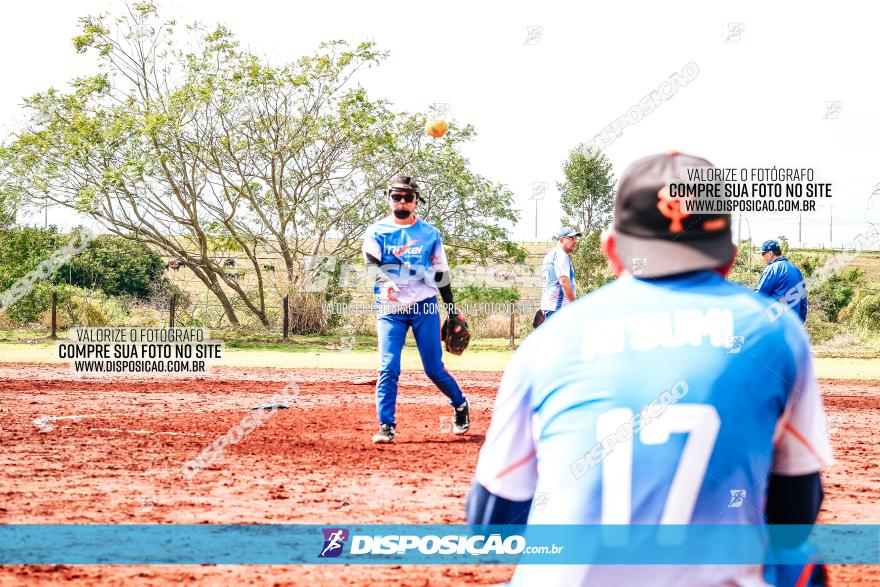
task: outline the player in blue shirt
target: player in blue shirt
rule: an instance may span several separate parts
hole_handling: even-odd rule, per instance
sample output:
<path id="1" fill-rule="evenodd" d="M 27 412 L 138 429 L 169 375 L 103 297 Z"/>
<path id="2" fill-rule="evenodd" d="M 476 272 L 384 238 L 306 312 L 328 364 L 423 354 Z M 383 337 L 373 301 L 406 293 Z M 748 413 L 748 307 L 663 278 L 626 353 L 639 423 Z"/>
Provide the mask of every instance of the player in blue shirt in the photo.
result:
<path id="1" fill-rule="evenodd" d="M 542 287 L 541 310 L 545 318 L 549 318 L 551 315 L 576 299 L 576 287 L 574 277 L 575 273 L 570 256 L 577 246 L 577 239 L 583 235 L 571 228 L 562 228 L 555 234 L 558 244 L 545 255 L 542 264 Z"/>
<path id="2" fill-rule="evenodd" d="M 380 357 L 380 365 L 376 391 L 380 429 L 372 439 L 374 443 L 384 444 L 393 442 L 396 430 L 395 411 L 402 351 L 408 330 L 412 329 L 426 374 L 449 399 L 455 411 L 454 434 L 466 434 L 470 424 L 468 403 L 457 383 L 445 368 L 442 359 L 440 318 L 437 297 L 438 292 L 448 310 L 455 313 L 449 275 L 450 270 L 438 229 L 414 215 L 421 189 L 411 177 L 403 176 L 394 179 L 387 193 L 392 214 L 369 227 L 364 235 L 363 254 L 376 276 L 374 292 L 379 308 L 377 328 Z"/>
<path id="3" fill-rule="evenodd" d="M 775 240 L 767 240 L 762 245 L 761 254 L 767 264 L 754 290 L 784 303 L 783 307 L 796 309 L 802 323 L 806 321 L 807 311 L 807 295 L 801 271 L 785 257 L 783 256 L 779 242 Z"/>
<path id="4" fill-rule="evenodd" d="M 831 451 L 807 336 L 793 314 L 771 322 L 764 311 L 772 301 L 725 279 L 736 255 L 728 214 L 688 214 L 668 194 L 668 182 L 680 179 L 683 167 L 711 167 L 706 160 L 671 152 L 638 160 L 623 173 L 616 194 L 613 226 L 604 236 L 603 251 L 620 279 L 567 306 L 525 341 L 505 370 L 467 504 L 468 521 L 475 524 L 754 524 L 760 542 L 762 523 L 813 524 L 821 502 L 820 468 L 831 463 Z M 761 565 L 519 565 L 512 585 L 585 586 L 639 585 L 646 586 L 765 585 Z M 543 496 L 540 507 L 531 506 L 536 495 Z"/>

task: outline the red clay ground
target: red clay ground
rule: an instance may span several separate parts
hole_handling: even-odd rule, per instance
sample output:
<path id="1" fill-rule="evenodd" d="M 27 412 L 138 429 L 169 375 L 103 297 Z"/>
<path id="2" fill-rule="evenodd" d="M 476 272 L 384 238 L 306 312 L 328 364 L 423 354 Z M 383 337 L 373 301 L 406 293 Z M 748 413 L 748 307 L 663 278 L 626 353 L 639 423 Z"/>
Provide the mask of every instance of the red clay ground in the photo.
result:
<path id="1" fill-rule="evenodd" d="M 398 440 L 392 447 L 377 447 L 368 442 L 375 428 L 373 385 L 352 383 L 370 372 L 219 368 L 203 379 L 77 379 L 64 366 L 0 364 L 0 472 L 0 523 L 463 523 L 463 501 L 489 419 L 500 374 L 468 372 L 456 376 L 470 398 L 473 422 L 471 434 L 461 439 L 447 431 L 451 408 L 420 372 L 404 373 L 398 405 Z M 512 567 L 440 566 L 407 567 L 107 566 L 0 567 L 0 584 L 168 584 L 197 581 L 214 584 L 452 585 L 492 584 L 509 578 Z M 829 415 L 837 463 L 825 474 L 824 523 L 877 523 L 880 517 L 877 427 L 880 422 L 880 386 L 876 382 L 821 382 Z M 247 409 L 284 387 L 292 376 L 299 386 L 298 409 L 280 410 L 239 444 L 227 447 L 222 458 L 188 482 L 179 473 L 181 465 L 242 419 Z M 832 567 L 832 585 L 880 585 L 880 567 Z M 44 420 L 43 431 L 32 421 L 48 416 L 61 419 Z"/>

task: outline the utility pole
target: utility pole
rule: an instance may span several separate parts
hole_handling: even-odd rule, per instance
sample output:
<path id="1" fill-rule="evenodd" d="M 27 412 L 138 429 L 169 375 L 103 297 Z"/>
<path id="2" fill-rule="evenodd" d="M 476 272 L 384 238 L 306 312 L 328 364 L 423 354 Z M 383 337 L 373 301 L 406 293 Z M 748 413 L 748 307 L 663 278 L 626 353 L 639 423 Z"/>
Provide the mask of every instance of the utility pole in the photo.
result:
<path id="1" fill-rule="evenodd" d="M 532 187 L 532 192 L 529 199 L 535 200 L 535 239 L 537 242 L 538 236 L 538 201 L 543 199 L 546 194 L 547 186 L 547 182 L 533 182 Z"/>
<path id="2" fill-rule="evenodd" d="M 538 234 L 538 201 L 539 200 L 535 199 L 535 239 L 537 242 Z"/>
<path id="3" fill-rule="evenodd" d="M 752 253 L 753 249 L 752 244 L 752 237 L 750 225 L 750 222 L 747 217 L 746 219 L 748 230 L 748 243 L 749 241 L 748 250 L 748 267 L 751 272 L 752 266 Z M 741 212 L 740 217 L 740 227 L 743 216 Z"/>
<path id="4" fill-rule="evenodd" d="M 829 213 L 830 217 L 829 230 L 829 239 L 830 243 L 828 247 L 833 248 L 833 204 L 829 204 Z"/>

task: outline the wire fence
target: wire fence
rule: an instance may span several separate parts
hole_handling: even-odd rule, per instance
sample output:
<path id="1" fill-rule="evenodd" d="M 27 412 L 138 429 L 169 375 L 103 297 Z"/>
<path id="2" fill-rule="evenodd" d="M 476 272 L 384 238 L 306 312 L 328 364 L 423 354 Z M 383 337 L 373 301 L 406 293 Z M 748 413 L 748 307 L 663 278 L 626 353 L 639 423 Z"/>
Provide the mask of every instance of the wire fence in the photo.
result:
<path id="1" fill-rule="evenodd" d="M 174 327 L 198 327 L 266 340 L 285 340 L 293 335 L 316 334 L 337 334 L 345 336 L 376 336 L 378 306 L 369 294 L 341 302 L 326 301 L 318 295 L 301 293 L 285 296 L 271 296 L 266 302 L 264 319 L 260 319 L 246 309 L 241 299 L 231 299 L 231 307 L 226 307 L 206 289 L 198 294 L 159 291 L 145 299 L 125 298 L 122 304 L 115 298 L 108 298 L 96 290 L 73 298 L 61 300 L 56 292 L 47 293 L 49 310 L 39 325 L 31 325 L 46 328 L 46 335 L 54 339 L 62 332 L 71 328 L 104 326 L 169 328 Z M 474 338 L 508 339 L 511 346 L 531 332 L 533 319 L 540 306 L 540 297 L 534 297 L 512 302 L 459 302 L 455 307 L 464 313 Z M 113 310 L 105 307 L 109 301 L 113 303 Z"/>

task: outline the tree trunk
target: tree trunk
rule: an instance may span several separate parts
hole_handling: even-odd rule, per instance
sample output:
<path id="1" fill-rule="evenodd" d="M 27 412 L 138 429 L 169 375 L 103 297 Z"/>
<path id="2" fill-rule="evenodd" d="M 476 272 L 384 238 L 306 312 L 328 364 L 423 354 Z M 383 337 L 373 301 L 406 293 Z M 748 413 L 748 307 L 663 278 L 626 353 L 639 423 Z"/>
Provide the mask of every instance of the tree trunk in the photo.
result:
<path id="1" fill-rule="evenodd" d="M 219 301 L 227 318 L 233 326 L 240 326 L 240 322 L 236 315 L 231 302 L 219 283 L 216 277 L 213 273 L 206 274 L 201 268 L 194 266 L 189 267 L 197 277 L 203 282 Z"/>

